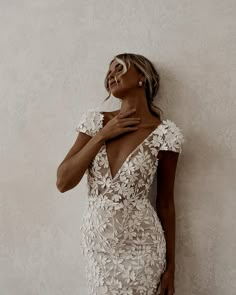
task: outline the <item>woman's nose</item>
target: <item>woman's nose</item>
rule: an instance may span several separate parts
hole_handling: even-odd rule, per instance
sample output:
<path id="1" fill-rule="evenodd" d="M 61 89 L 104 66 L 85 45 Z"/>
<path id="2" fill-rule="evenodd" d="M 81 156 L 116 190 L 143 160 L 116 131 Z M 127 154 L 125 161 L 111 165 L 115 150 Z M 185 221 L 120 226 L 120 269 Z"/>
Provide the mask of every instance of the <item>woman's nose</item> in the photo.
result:
<path id="1" fill-rule="evenodd" d="M 114 80 L 115 82 L 117 80 L 115 74 L 111 74 L 113 75 L 110 75 L 108 79 L 108 83 L 112 83 L 110 82 Z"/>
<path id="2" fill-rule="evenodd" d="M 110 81 L 110 79 L 115 77 L 115 73 L 113 72 L 109 74 L 108 78 Z"/>

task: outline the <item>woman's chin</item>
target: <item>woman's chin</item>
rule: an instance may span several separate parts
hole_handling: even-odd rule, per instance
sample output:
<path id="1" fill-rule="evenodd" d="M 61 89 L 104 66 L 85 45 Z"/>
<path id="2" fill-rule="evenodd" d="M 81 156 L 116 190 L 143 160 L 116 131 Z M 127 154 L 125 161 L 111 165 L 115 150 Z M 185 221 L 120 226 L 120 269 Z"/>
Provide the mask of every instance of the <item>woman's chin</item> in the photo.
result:
<path id="1" fill-rule="evenodd" d="M 114 97 L 118 99 L 122 99 L 122 97 L 118 95 L 112 94 L 113 96 Z"/>
<path id="2" fill-rule="evenodd" d="M 115 97 L 120 99 L 121 97 L 122 99 L 123 94 L 122 96 L 122 91 L 117 90 L 119 89 L 115 89 L 111 91 L 111 94 Z"/>

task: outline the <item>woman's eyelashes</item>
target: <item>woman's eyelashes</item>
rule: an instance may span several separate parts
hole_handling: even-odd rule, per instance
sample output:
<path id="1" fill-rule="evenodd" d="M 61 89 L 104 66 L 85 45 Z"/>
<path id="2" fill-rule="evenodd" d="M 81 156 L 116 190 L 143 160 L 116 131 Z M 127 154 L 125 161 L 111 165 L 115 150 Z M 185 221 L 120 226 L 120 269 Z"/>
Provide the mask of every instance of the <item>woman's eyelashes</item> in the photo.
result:
<path id="1" fill-rule="evenodd" d="M 120 64 L 117 68 L 118 71 L 116 72 L 121 72 L 123 68 L 123 65 Z"/>
<path id="2" fill-rule="evenodd" d="M 111 71 L 109 71 L 108 76 L 109 79 L 111 74 L 112 75 L 113 74 L 114 76 L 114 74 L 119 72 L 123 69 L 123 65 L 122 64 L 118 64 L 115 66 L 115 70 L 112 74 Z"/>

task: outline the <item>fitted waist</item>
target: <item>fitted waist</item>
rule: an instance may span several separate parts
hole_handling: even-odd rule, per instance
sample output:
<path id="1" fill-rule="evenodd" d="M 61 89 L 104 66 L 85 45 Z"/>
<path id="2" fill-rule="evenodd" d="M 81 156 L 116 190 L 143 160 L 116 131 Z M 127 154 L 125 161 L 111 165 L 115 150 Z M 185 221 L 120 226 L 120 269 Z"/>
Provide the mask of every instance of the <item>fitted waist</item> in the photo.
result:
<path id="1" fill-rule="evenodd" d="M 141 210 L 149 206 L 153 207 L 152 206 L 151 203 L 149 199 L 143 195 L 142 198 L 140 195 L 127 198 L 123 198 L 120 202 L 117 202 L 108 198 L 105 196 L 101 195 L 93 196 L 89 195 L 88 197 L 88 201 L 89 207 L 93 208 L 102 209 L 107 209 L 116 210 L 123 209 L 127 208 L 135 210 Z"/>

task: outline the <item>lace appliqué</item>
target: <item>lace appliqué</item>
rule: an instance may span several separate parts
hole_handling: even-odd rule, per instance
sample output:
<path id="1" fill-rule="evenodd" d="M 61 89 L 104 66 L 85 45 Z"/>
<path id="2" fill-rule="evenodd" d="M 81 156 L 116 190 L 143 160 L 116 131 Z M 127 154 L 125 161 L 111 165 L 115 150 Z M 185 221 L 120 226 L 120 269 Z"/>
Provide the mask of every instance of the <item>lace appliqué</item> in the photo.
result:
<path id="1" fill-rule="evenodd" d="M 99 129 L 102 127 L 101 124 L 101 120 L 100 113 L 91 109 L 89 109 L 89 110 L 83 113 L 75 129 L 75 131 L 80 132 L 82 132 L 90 136 L 94 136 L 98 130 Z"/>
<path id="2" fill-rule="evenodd" d="M 168 125 L 168 131 L 166 135 L 165 141 L 164 141 L 162 146 L 161 146 L 160 150 L 168 150 L 180 153 L 182 153 L 182 146 L 185 141 L 183 134 L 179 127 L 172 121 L 168 120 L 166 120 Z"/>

